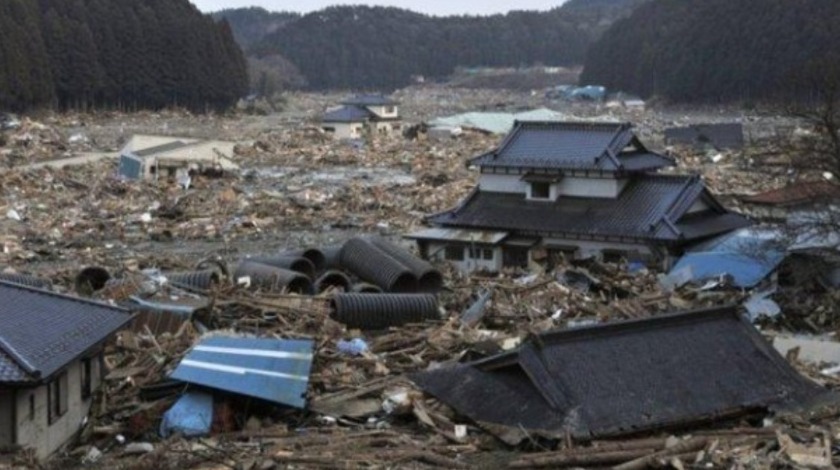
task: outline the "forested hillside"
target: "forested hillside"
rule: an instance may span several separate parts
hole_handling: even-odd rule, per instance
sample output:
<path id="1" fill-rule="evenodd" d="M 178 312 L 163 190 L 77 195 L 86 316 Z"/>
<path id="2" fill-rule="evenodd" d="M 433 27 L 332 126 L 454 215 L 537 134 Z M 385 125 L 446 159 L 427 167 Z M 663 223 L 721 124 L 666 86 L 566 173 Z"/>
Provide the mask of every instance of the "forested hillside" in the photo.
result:
<path id="1" fill-rule="evenodd" d="M 230 21 L 240 40 L 254 57 L 282 56 L 297 68 L 311 88 L 394 88 L 409 84 L 411 76 L 420 75 L 433 79 L 448 76 L 456 67 L 491 66 L 569 65 L 582 63 L 589 46 L 613 21 L 630 13 L 633 7 L 648 0 L 598 0 L 596 6 L 577 2 L 545 12 L 512 12 L 506 15 L 433 17 L 401 9 L 363 6 L 329 8 L 295 18 L 294 15 L 268 13 L 259 9 L 227 10 L 217 13 Z M 257 41 L 258 34 L 266 35 Z"/>
<path id="2" fill-rule="evenodd" d="M 122 109 L 157 108 L 172 105 L 198 110 L 227 108 L 248 91 L 245 60 L 226 22 L 219 23 L 202 14 L 186 0 L 1 0 L 0 5 L 0 109 L 22 110 L 40 106 L 55 106 L 61 108 L 118 108 Z"/>
<path id="3" fill-rule="evenodd" d="M 772 99 L 796 91 L 790 78 L 812 61 L 840 53 L 840 2 L 829 0 L 714 0 L 695 1 L 675 0 L 656 0 L 639 8 L 629 17 L 616 23 L 590 50 L 581 80 L 648 96 L 656 95 L 674 101 L 743 101 Z"/>

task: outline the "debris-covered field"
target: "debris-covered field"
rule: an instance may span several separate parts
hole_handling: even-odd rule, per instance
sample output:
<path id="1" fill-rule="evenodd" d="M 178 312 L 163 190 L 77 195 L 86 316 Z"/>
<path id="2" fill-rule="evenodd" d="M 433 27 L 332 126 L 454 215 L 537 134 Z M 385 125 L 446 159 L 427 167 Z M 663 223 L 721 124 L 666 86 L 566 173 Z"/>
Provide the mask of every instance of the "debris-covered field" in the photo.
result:
<path id="1" fill-rule="evenodd" d="M 6 273 L 26 274 L 49 280 L 59 293 L 76 293 L 78 274 L 86 267 L 102 268 L 115 281 L 93 296 L 109 303 L 136 297 L 166 304 L 191 305 L 189 316 L 145 312 L 105 350 L 107 371 L 90 416 L 74 442 L 43 465 L 47 468 L 239 468 L 419 468 L 648 467 L 705 468 L 833 467 L 840 412 L 829 402 L 808 411 L 767 415 L 763 408 L 656 431 L 587 440 L 531 438 L 511 447 L 495 433 L 419 390 L 410 374 L 504 353 L 555 329 L 653 317 L 663 313 L 742 304 L 753 293 L 721 285 L 688 285 L 665 291 L 655 271 L 591 260 L 559 263 L 538 273 L 512 271 L 467 276 L 440 264 L 445 286 L 436 298 L 440 318 L 373 331 L 348 326 L 332 316 L 334 288 L 311 297 L 243 288 L 227 268 L 246 256 L 274 255 L 305 248 L 338 246 L 359 235 L 376 235 L 408 247 L 401 236 L 423 226 L 423 217 L 454 207 L 476 185 L 477 174 L 465 166 L 466 160 L 494 147 L 502 137 L 467 131 L 450 140 L 377 136 L 363 143 L 337 142 L 321 131 L 316 117 L 343 96 L 289 95 L 284 112 L 266 115 L 195 116 L 180 112 L 30 116 L 2 134 L 1 264 Z M 791 177 L 784 155 L 772 141 L 778 130 L 796 125 L 783 118 L 714 110 L 623 110 L 545 100 L 541 95 L 493 90 L 460 90 L 433 86 L 408 88 L 395 93 L 408 126 L 438 117 L 474 110 L 516 111 L 546 106 L 575 117 L 627 119 L 664 152 L 664 128 L 699 121 L 737 121 L 744 123 L 749 145 L 734 152 L 702 152 L 676 147 L 677 172 L 698 172 L 724 204 L 738 211 L 739 197 L 783 186 Z M 221 336 L 312 340 L 314 349 L 304 409 L 271 405 L 258 400 L 223 395 L 214 397 L 212 430 L 204 436 L 187 438 L 180 432 L 161 437 L 161 420 L 186 387 L 168 378 L 189 351 L 209 331 Z M 238 173 L 193 175 L 188 185 L 173 179 L 128 181 L 118 177 L 115 153 L 132 134 L 159 134 L 235 141 Z M 768 336 L 782 330 L 832 337 L 840 326 L 834 290 L 806 291 L 795 286 L 780 289 L 775 298 L 785 313 L 761 325 Z M 190 271 L 220 265 L 221 280 L 208 290 L 183 289 L 158 274 Z M 810 380 L 835 390 L 840 380 L 817 361 L 800 360 L 794 350 L 786 359 Z M 87 154 L 88 163 L 58 167 L 38 164 Z M 24 451 L 7 458 L 17 466 L 34 465 Z"/>

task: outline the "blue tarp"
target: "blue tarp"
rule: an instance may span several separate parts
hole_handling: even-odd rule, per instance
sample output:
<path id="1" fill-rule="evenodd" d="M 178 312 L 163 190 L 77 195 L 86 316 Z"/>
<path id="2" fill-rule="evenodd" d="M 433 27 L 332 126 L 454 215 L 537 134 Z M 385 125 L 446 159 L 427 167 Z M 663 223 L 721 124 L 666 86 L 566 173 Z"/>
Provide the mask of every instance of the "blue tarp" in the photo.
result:
<path id="1" fill-rule="evenodd" d="M 310 340 L 286 340 L 213 336 L 201 339 L 184 358 L 170 376 L 175 379 L 215 389 L 300 408 L 307 406 L 305 399 L 313 357 L 314 342 Z"/>
<path id="2" fill-rule="evenodd" d="M 784 259 L 785 255 L 777 244 L 777 233 L 768 231 L 760 231 L 746 228 L 716 238 L 702 244 L 686 253 L 671 270 L 668 276 L 687 271 L 691 272 L 689 278 L 694 281 L 702 281 L 726 275 L 730 276 L 734 285 L 743 288 L 752 288 L 772 273 Z"/>
<path id="3" fill-rule="evenodd" d="M 213 416 L 213 397 L 205 392 L 191 391 L 184 394 L 164 415 L 160 427 L 160 435 L 165 438 L 174 433 L 180 433 L 188 437 L 201 436 L 209 434 L 211 428 Z"/>

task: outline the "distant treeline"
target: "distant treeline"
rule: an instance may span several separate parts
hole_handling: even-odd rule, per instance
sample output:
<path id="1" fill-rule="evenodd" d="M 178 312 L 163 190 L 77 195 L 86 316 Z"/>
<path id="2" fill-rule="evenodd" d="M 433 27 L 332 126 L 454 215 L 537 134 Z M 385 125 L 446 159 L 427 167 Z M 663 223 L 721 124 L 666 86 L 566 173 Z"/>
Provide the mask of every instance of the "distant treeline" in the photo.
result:
<path id="1" fill-rule="evenodd" d="M 247 73 L 245 60 L 228 24 L 215 22 L 211 17 L 202 14 L 186 0 L 0 0 L 0 109 L 22 110 L 44 106 L 66 109 L 107 108 L 133 109 L 178 106 L 199 110 L 227 108 L 247 92 Z"/>
<path id="2" fill-rule="evenodd" d="M 798 82 L 791 79 L 813 62 L 832 56 L 840 56 L 840 1 L 834 0 L 657 0 L 640 7 L 629 17 L 615 23 L 590 50 L 581 80 L 639 94 L 645 97 L 656 95 L 672 101 L 695 102 L 756 101 L 771 100 L 804 91 L 796 89 Z"/>
<path id="3" fill-rule="evenodd" d="M 616 19 L 629 13 L 631 9 L 648 0 L 600 0 L 592 5 L 575 0 L 571 4 L 545 12 L 512 12 L 505 15 L 433 17 L 401 9 L 363 6 L 333 7 L 301 16 L 286 13 L 278 14 L 255 8 L 222 11 L 216 14 L 230 22 L 243 46 L 249 48 L 249 55 L 257 57 L 283 57 L 298 69 L 310 87 L 316 89 L 352 88 L 357 89 L 385 89 L 401 87 L 411 82 L 412 75 L 434 79 L 444 77 L 452 73 L 456 67 L 558 65 L 582 64 L 590 44 Z"/>

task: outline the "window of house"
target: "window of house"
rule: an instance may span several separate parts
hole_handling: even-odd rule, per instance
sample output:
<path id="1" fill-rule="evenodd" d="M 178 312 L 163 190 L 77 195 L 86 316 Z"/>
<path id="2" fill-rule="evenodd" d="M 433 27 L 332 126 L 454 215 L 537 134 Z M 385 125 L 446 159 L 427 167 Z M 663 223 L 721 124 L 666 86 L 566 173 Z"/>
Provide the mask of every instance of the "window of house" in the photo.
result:
<path id="1" fill-rule="evenodd" d="M 82 359 L 81 370 L 81 398 L 84 400 L 91 396 L 92 388 L 92 361 L 90 358 Z"/>
<path id="2" fill-rule="evenodd" d="M 494 253 L 492 249 L 484 249 L 483 252 L 483 259 L 489 261 L 494 259 Z"/>
<path id="3" fill-rule="evenodd" d="M 445 259 L 452 261 L 464 261 L 464 251 L 463 247 L 459 246 L 448 246 L 445 250 Z"/>
<path id="4" fill-rule="evenodd" d="M 28 398 L 29 404 L 28 416 L 30 421 L 35 419 L 35 394 L 31 393 Z"/>
<path id="5" fill-rule="evenodd" d="M 48 423 L 52 424 L 65 414 L 68 408 L 68 373 L 65 371 L 48 384 Z"/>
<path id="6" fill-rule="evenodd" d="M 386 115 L 387 114 L 393 114 L 396 112 L 396 108 L 393 106 L 386 106 L 384 111 Z"/>
<path id="7" fill-rule="evenodd" d="M 550 183 L 544 182 L 531 182 L 531 199 L 550 199 Z"/>

